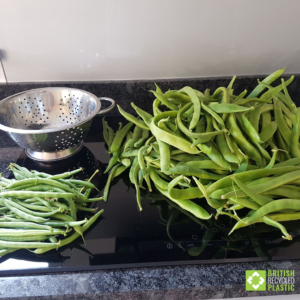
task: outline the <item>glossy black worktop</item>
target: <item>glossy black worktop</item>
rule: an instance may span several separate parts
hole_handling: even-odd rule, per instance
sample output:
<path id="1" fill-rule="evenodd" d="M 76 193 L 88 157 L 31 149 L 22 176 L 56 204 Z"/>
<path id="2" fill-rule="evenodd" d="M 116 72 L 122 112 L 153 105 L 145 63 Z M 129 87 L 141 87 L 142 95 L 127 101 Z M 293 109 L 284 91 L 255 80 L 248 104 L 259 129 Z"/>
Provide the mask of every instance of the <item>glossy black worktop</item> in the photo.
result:
<path id="1" fill-rule="evenodd" d="M 29 297 L 38 297 L 38 299 L 98 299 L 100 295 L 104 299 L 162 299 L 166 297 L 173 299 L 192 299 L 223 298 L 273 294 L 261 292 L 245 292 L 244 278 L 245 270 L 258 269 L 292 269 L 296 271 L 296 292 L 300 292 L 300 288 L 297 282 L 300 265 L 299 260 L 290 260 L 298 257 L 297 240 L 287 246 L 291 249 L 286 255 L 278 250 L 278 245 L 286 245 L 275 231 L 267 231 L 263 226 L 259 229 L 241 232 L 241 236 L 234 236 L 228 241 L 229 219 L 219 219 L 208 224 L 198 224 L 185 214 L 178 213 L 177 223 L 171 224 L 168 235 L 166 221 L 177 208 L 168 206 L 168 201 L 155 199 L 155 194 L 149 198 L 146 194 L 143 200 L 143 214 L 139 213 L 136 208 L 134 189 L 124 182 L 124 178 L 120 178 L 112 188 L 107 204 L 99 202 L 98 206 L 105 209 L 104 218 L 88 233 L 86 246 L 79 244 L 90 251 L 92 255 L 83 252 L 75 247 L 66 250 L 61 254 L 66 261 L 57 263 L 53 274 L 46 275 L 34 270 L 34 275 L 24 276 L 22 272 L 18 275 L 9 276 L 5 275 L 0 278 L 0 298 Z M 150 109 L 152 98 L 147 91 L 154 86 L 149 82 L 124 82 L 120 83 L 91 83 L 27 84 L 0 86 L 1 99 L 16 92 L 42 86 L 71 86 L 87 90 L 99 96 L 113 97 L 122 107 L 129 108 L 129 103 L 133 100 L 140 106 Z M 4 172 L 9 163 L 17 161 L 20 155 L 22 160 L 22 149 L 15 146 L 5 133 L 0 132 L 0 172 Z M 87 147 L 104 167 L 108 159 L 101 136 L 101 125 L 93 127 L 85 142 Z M 165 81 L 160 84 L 165 88 L 173 87 L 177 88 L 189 84 L 201 90 L 227 84 L 230 79 L 208 80 Z M 99 247 L 94 245 L 95 236 L 107 242 L 106 246 Z M 74 270 L 74 261 L 77 269 L 88 270 L 87 265 L 95 267 L 95 271 L 69 272 Z M 248 81 L 250 89 L 255 83 L 255 79 L 243 78 L 243 88 Z M 96 146 L 92 137 L 98 130 Z M 284 260 L 282 261 L 262 261 L 272 258 Z M 294 86 L 291 93 L 300 94 Z M 130 225 L 123 228 L 124 221 Z M 117 114 L 116 108 L 110 115 Z M 207 241 L 206 247 L 202 241 Z M 3 174 L 8 175 L 7 171 Z"/>

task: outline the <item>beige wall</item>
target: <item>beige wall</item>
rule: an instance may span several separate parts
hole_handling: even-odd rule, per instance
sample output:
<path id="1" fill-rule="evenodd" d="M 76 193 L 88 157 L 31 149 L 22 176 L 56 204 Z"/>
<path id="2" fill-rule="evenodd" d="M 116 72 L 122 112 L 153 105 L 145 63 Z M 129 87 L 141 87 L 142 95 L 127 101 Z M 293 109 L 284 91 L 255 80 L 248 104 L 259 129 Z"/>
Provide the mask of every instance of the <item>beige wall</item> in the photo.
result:
<path id="1" fill-rule="evenodd" d="M 300 21 L 299 14 L 300 0 L 120 0 L 0 0 L 0 48 L 3 54 L 3 62 L 8 82 L 40 81 L 146 79 L 196 77 L 210 76 L 266 74 L 286 65 L 288 73 L 300 72 L 300 39 L 299 35 Z"/>

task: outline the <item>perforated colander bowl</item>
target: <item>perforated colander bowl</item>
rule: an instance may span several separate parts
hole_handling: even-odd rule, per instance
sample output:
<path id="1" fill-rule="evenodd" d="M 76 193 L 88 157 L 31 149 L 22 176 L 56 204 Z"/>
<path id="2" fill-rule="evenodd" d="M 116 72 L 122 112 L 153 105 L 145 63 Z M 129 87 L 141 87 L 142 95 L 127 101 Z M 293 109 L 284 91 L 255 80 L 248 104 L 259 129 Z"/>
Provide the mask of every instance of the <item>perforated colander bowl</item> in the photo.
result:
<path id="1" fill-rule="evenodd" d="M 31 90 L 19 93 L 4 99 L 0 103 L 0 129 L 6 131 L 13 140 L 21 147 L 26 149 L 26 154 L 33 159 L 43 161 L 50 161 L 62 159 L 74 154 L 81 149 L 84 139 L 90 128 L 93 119 L 96 115 L 110 111 L 115 105 L 114 99 L 103 97 L 99 98 L 89 92 L 72 88 L 63 88 L 53 87 L 51 88 L 43 88 Z M 108 108 L 101 110 L 101 99 L 112 103 Z"/>

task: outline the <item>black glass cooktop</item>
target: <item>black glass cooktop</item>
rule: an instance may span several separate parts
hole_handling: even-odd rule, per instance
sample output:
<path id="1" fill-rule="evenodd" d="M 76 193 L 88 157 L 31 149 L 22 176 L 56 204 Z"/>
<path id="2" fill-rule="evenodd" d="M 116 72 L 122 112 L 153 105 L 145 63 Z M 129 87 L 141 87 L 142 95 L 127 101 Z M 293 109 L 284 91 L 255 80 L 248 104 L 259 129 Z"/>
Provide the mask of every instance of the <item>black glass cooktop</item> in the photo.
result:
<path id="1" fill-rule="evenodd" d="M 159 266 L 206 263 L 221 263 L 272 260 L 300 259 L 300 245 L 299 222 L 286 222 L 286 227 L 295 239 L 291 241 L 282 240 L 280 231 L 275 228 L 261 224 L 257 224 L 238 230 L 229 236 L 227 235 L 235 222 L 228 217 L 224 216 L 206 221 L 197 219 L 188 213 L 179 209 L 176 205 L 155 191 L 142 193 L 142 200 L 143 212 L 138 212 L 134 187 L 130 183 L 127 172 L 113 180 L 107 203 L 101 201 L 93 205 L 105 210 L 103 216 L 85 235 L 86 245 L 79 239 L 64 248 L 40 255 L 36 255 L 26 250 L 21 250 L 0 258 L 0 275 L 88 270 L 110 268 L 148 266 Z M 84 167 L 84 172 L 81 176 L 88 178 L 97 169 L 101 170 L 93 181 L 98 187 L 102 194 L 107 177 L 103 172 L 109 159 L 103 139 L 101 117 L 96 117 L 82 149 L 79 153 L 65 160 L 50 164 L 45 164 L 33 161 L 26 156 L 24 152 L 20 155 L 17 163 L 28 168 L 55 174 L 80 167 Z M 117 130 L 119 121 L 125 122 L 123 117 L 105 117 L 110 126 Z"/>

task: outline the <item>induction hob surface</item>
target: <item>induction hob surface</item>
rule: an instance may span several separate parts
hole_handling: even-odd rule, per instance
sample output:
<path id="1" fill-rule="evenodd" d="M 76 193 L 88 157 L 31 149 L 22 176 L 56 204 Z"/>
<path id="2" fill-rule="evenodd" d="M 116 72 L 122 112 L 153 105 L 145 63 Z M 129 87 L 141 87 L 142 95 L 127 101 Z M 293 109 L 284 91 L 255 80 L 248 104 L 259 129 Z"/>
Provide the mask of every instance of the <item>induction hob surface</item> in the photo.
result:
<path id="1" fill-rule="evenodd" d="M 237 230 L 230 237 L 228 234 L 235 222 L 227 216 L 221 216 L 217 219 L 200 220 L 184 211 L 156 191 L 150 193 L 142 190 L 142 202 L 143 212 L 138 212 L 134 187 L 130 183 L 127 172 L 113 180 L 107 203 L 100 201 L 91 205 L 105 210 L 103 216 L 85 234 L 86 245 L 80 238 L 67 246 L 38 256 L 24 249 L 0 258 L 0 275 L 73 271 L 125 267 L 181 265 L 186 264 L 242 262 L 250 261 L 300 259 L 299 229 L 299 222 L 295 221 L 285 223 L 286 228 L 294 237 L 292 241 L 282 240 L 280 230 L 261 224 L 257 224 Z M 82 178 L 88 178 L 96 169 L 100 170 L 93 182 L 97 185 L 102 194 L 107 179 L 107 175 L 103 173 L 110 157 L 105 146 L 102 134 L 102 117 L 95 117 L 91 129 L 84 142 L 84 146 L 80 152 L 70 158 L 50 164 L 46 164 L 34 161 L 26 156 L 24 150 L 16 163 L 28 168 L 55 174 L 78 168 L 83 166 Z M 105 118 L 111 127 L 116 130 L 120 121 L 124 122 L 124 118 L 117 116 L 109 116 Z M 89 217 L 83 213 L 80 218 Z M 199 200 L 203 206 L 204 201 Z"/>

